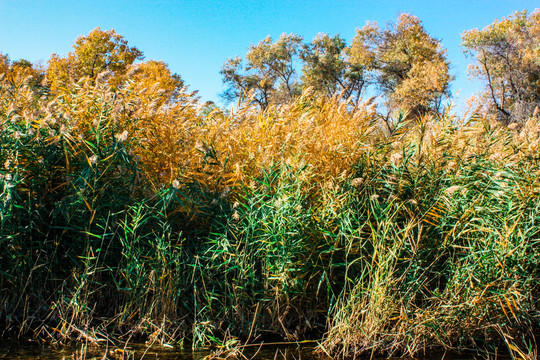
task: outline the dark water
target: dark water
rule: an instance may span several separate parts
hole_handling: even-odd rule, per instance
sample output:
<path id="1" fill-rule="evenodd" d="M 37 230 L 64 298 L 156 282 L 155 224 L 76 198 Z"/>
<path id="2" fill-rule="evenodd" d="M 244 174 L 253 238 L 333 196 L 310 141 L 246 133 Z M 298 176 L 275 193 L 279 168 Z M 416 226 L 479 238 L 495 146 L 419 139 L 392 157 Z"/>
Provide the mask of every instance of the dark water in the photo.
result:
<path id="1" fill-rule="evenodd" d="M 212 359 L 273 360 L 328 360 L 329 358 L 314 355 L 314 346 L 290 346 L 286 347 L 266 346 L 255 346 L 246 348 L 236 355 L 229 353 L 219 353 L 219 351 L 190 351 L 161 346 L 154 346 L 149 348 L 143 345 L 129 345 L 125 347 L 87 347 L 83 345 L 76 347 L 62 347 L 46 346 L 33 342 L 7 342 L 0 344 L 0 359 L 21 360 L 100 360 L 104 359 L 119 360 L 137 360 L 141 359 L 182 360 L 209 359 L 213 355 Z M 419 359 L 428 360 L 455 360 L 460 359 L 469 360 L 475 357 L 444 354 L 433 354 L 428 357 Z M 375 360 L 383 358 L 372 358 Z M 403 358 L 400 360 L 408 360 Z"/>
<path id="2" fill-rule="evenodd" d="M 90 360 L 113 359 L 140 360 L 138 359 L 186 360 L 204 359 L 214 355 L 214 359 L 264 359 L 286 359 L 319 360 L 324 358 L 314 356 L 314 348 L 306 346 L 298 347 L 279 347 L 273 346 L 251 347 L 243 349 L 241 354 L 224 353 L 219 351 L 196 351 L 184 350 L 161 346 L 153 346 L 149 348 L 143 345 L 129 345 L 125 347 L 87 347 L 83 345 L 76 347 L 63 347 L 45 346 L 30 342 L 9 342 L 0 345 L 0 359 L 21 360 L 32 360 L 36 359 L 51 360 L 75 360 L 80 359 Z"/>

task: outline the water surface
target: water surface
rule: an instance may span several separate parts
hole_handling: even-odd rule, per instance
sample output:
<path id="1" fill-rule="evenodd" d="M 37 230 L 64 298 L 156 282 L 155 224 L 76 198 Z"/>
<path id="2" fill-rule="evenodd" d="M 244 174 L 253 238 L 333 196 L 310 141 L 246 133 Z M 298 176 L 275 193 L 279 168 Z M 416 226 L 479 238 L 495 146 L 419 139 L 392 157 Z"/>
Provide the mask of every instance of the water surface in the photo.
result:
<path id="1" fill-rule="evenodd" d="M 213 359 L 272 360 L 328 360 L 329 358 L 314 355 L 314 346 L 288 346 L 284 347 L 272 346 L 251 346 L 244 349 L 242 353 L 235 357 L 230 354 L 214 352 L 206 350 L 198 351 L 183 350 L 166 346 L 157 346 L 147 347 L 143 344 L 132 344 L 122 347 L 88 347 L 83 344 L 77 347 L 59 347 L 42 345 L 34 341 L 8 341 L 0 345 L 0 359 L 19 360 L 92 360 L 112 359 L 133 360 L 145 359 L 150 360 L 154 359 L 165 360 L 196 360 L 208 358 L 212 354 L 218 356 Z M 433 354 L 420 360 L 470 360 L 474 357 L 445 354 Z M 389 359 L 379 357 L 372 360 Z"/>

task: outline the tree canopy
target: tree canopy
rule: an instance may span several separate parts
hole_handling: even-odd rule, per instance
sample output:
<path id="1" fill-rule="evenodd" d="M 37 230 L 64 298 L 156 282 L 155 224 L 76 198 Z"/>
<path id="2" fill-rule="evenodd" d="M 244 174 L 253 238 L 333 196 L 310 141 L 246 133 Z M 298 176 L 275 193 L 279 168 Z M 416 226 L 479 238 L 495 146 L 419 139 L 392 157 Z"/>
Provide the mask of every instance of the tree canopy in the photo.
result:
<path id="1" fill-rule="evenodd" d="M 23 59 L 16 61 L 12 61 L 7 54 L 0 53 L 0 76 L 14 85 L 18 85 L 24 82 L 31 83 L 35 85 L 42 81 L 43 73 L 40 69 L 33 66 L 33 65 L 30 61 Z"/>
<path id="2" fill-rule="evenodd" d="M 240 57 L 229 59 L 222 68 L 223 81 L 229 86 L 223 97 L 229 101 L 237 99 L 247 93 L 251 94 L 254 102 L 265 108 L 271 103 L 277 104 L 289 101 L 300 89 L 310 87 L 316 92 L 330 96 L 337 94 L 354 104 L 358 104 L 367 87 L 372 86 L 380 91 L 388 110 L 406 110 L 416 116 L 439 110 L 443 98 L 449 95 L 449 84 L 453 77 L 449 73 L 449 63 L 440 42 L 428 34 L 417 17 L 409 14 L 403 14 L 398 17 L 397 23 L 388 25 L 387 29 L 382 29 L 375 23 L 368 22 L 364 27 L 358 30 L 350 47 L 340 35 L 319 34 L 311 43 L 302 44 L 302 37 L 294 34 L 283 34 L 278 41 L 274 42 L 268 37 L 259 43 L 250 47 L 244 59 Z M 297 57 L 302 63 L 301 78 L 297 80 L 295 66 Z"/>
<path id="3" fill-rule="evenodd" d="M 269 35 L 259 43 L 250 47 L 244 59 L 239 57 L 229 58 L 220 71 L 223 76 L 223 82 L 227 84 L 228 88 L 223 95 L 226 100 L 230 101 L 246 95 L 251 97 L 252 101 L 264 109 L 271 103 L 289 101 L 299 91 L 294 63 L 300 49 L 302 37 L 295 34 L 283 34 L 275 43 Z"/>
<path id="4" fill-rule="evenodd" d="M 450 95 L 449 85 L 453 78 L 446 52 L 440 41 L 429 34 L 416 16 L 409 14 L 400 14 L 396 21 L 383 28 L 372 21 L 358 29 L 350 44 L 340 35 L 319 34 L 310 42 L 305 42 L 301 35 L 284 33 L 276 41 L 269 36 L 249 48 L 245 56 L 227 59 L 220 72 L 227 87 L 222 96 L 227 101 L 246 99 L 264 110 L 270 105 L 287 104 L 308 88 L 319 95 L 336 96 L 352 105 L 358 105 L 366 94 L 379 95 L 377 102 L 388 115 L 398 110 L 404 110 L 414 117 L 440 112 L 442 101 Z M 25 60 L 11 61 L 6 54 L 0 54 L 0 73 L 15 85 L 25 81 L 43 85 L 54 94 L 60 92 L 79 82 L 104 83 L 114 89 L 125 88 L 144 96 L 138 98 L 142 103 L 156 107 L 172 104 L 178 100 L 185 84 L 179 75 L 172 73 L 164 61 L 145 60 L 142 52 L 113 30 L 101 30 L 98 26 L 88 34 L 77 38 L 73 45 L 73 51 L 64 55 L 52 54 L 45 68 L 38 67 Z M 476 61 L 470 67 L 471 76 L 483 80 L 486 86 L 482 98 L 493 113 L 505 122 L 525 120 L 540 104 L 540 9 L 531 13 L 519 11 L 482 29 L 473 29 L 462 34 L 462 45 L 465 53 Z"/>
<path id="5" fill-rule="evenodd" d="M 137 60 L 143 60 L 143 53 L 135 47 L 129 47 L 127 40 L 113 30 L 102 31 L 98 26 L 86 36 L 78 37 L 73 46 L 74 50 L 63 57 L 53 54 L 49 60 L 48 64 L 47 77 L 51 88 L 54 92 L 59 86 L 63 86 L 68 83 L 73 83 L 85 78 L 92 80 L 96 79 L 98 75 L 104 72 L 110 72 L 111 84 L 116 84 L 120 82 L 122 76 L 126 73 L 128 68 Z"/>
<path id="6" fill-rule="evenodd" d="M 465 32 L 462 38 L 462 45 L 466 54 L 473 57 L 476 61 L 470 68 L 471 75 L 484 81 L 486 85 L 484 97 L 501 119 L 507 122 L 512 121 L 521 121 L 531 114 L 540 103 L 540 9 L 529 14 L 525 11 L 517 12 L 507 18 L 495 22 L 481 30 L 475 29 Z"/>
<path id="7" fill-rule="evenodd" d="M 449 63 L 446 57 L 446 52 L 442 47 L 439 41 L 429 35 L 424 29 L 420 20 L 415 16 L 408 14 L 401 14 L 396 24 L 390 24 L 384 31 L 375 23 L 368 23 L 362 28 L 358 30 L 350 48 L 351 62 L 357 66 L 371 72 L 373 80 L 384 96 L 388 108 L 406 110 L 416 115 L 421 115 L 431 111 L 438 111 L 443 98 L 449 94 L 449 84 L 452 78 L 449 72 Z"/>
<path id="8" fill-rule="evenodd" d="M 150 60 L 137 65 L 133 65 L 131 69 L 126 76 L 129 83 L 128 87 L 132 90 L 145 95 L 153 101 L 157 101 L 157 105 L 168 103 L 173 103 L 177 100 L 184 85 L 180 75 L 172 73 L 166 63 L 161 61 Z"/>
<path id="9" fill-rule="evenodd" d="M 302 79 L 304 86 L 311 87 L 316 90 L 329 96 L 339 93 L 345 99 L 353 98 L 356 103 L 360 100 L 363 91 L 367 84 L 366 74 L 364 67 L 351 63 L 348 56 L 349 50 L 346 45 L 345 40 L 339 35 L 331 36 L 320 32 L 311 43 L 304 45 L 300 56 L 304 64 L 302 69 L 303 75 Z"/>

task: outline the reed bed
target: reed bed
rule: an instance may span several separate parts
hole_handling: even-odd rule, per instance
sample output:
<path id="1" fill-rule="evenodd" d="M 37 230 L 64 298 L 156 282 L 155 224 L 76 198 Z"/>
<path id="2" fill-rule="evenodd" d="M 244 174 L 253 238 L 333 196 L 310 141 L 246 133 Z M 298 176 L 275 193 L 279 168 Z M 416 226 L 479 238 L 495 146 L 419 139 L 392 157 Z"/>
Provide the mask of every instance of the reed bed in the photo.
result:
<path id="1" fill-rule="evenodd" d="M 356 106 L 335 98 L 316 96 L 308 89 L 291 104 L 260 110 L 241 103 L 234 112 L 201 112 L 195 95 L 184 92 L 173 105 L 161 100 L 159 92 L 148 94 L 130 87 L 111 89 L 105 81 L 82 81 L 54 95 L 35 82 L 1 80 L 0 85 L 0 324 L 2 335 L 32 336 L 60 342 L 80 340 L 95 344 L 143 339 L 151 343 L 225 347 L 266 339 L 294 341 L 322 338 L 320 351 L 344 357 L 366 353 L 415 354 L 433 349 L 493 351 L 496 346 L 505 346 L 517 356 L 534 354 L 540 322 L 539 171 L 540 119 L 534 115 L 526 123 L 504 126 L 474 111 L 458 119 L 449 108 L 442 116 L 412 120 L 404 114 L 397 114 L 390 127 L 378 118 L 376 105 L 369 101 Z"/>

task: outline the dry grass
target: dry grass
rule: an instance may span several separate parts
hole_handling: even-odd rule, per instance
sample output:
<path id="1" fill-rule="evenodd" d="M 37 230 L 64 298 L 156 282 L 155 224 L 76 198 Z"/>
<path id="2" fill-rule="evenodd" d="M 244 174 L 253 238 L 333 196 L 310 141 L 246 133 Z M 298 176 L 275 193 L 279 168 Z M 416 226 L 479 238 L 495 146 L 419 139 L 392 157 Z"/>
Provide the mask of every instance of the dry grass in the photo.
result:
<path id="1" fill-rule="evenodd" d="M 444 116 L 410 121 L 407 116 L 396 116 L 391 130 L 378 119 L 376 108 L 369 101 L 357 107 L 334 98 L 316 96 L 308 90 L 293 103 L 261 111 L 245 104 L 228 114 L 218 110 L 202 116 L 195 95 L 183 92 L 175 104 L 165 104 L 157 91 L 111 90 L 104 82 L 75 84 L 55 96 L 36 84 L 4 80 L 0 81 L 1 148 L 0 153 L 0 255 L 0 276 L 0 325 L 24 335 L 34 330 L 58 340 L 144 337 L 156 343 L 192 342 L 193 347 L 272 335 L 292 340 L 326 334 L 322 347 L 330 354 L 346 356 L 373 351 L 416 354 L 432 347 L 451 349 L 489 349 L 490 344 L 505 344 L 515 354 L 534 354 L 534 333 L 539 327 L 538 304 L 540 255 L 538 245 L 540 176 L 537 153 L 540 142 L 540 118 L 532 117 L 522 125 L 507 127 L 477 113 L 458 118 L 449 111 Z"/>

